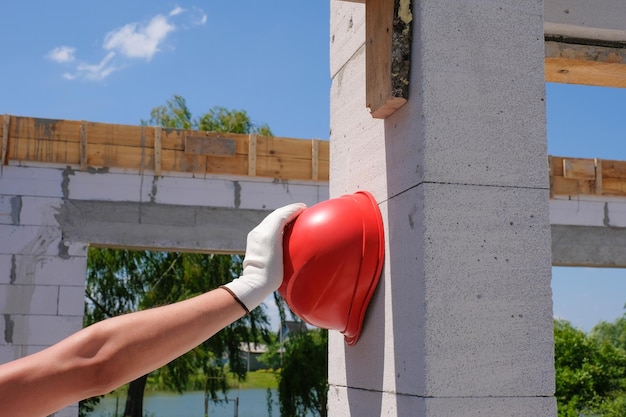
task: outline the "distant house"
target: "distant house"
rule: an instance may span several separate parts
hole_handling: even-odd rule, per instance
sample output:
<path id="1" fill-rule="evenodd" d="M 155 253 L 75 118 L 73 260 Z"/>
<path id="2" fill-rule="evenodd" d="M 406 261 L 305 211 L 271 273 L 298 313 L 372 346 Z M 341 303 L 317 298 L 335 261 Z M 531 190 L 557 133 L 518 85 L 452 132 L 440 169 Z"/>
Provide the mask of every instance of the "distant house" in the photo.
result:
<path id="1" fill-rule="evenodd" d="M 285 321 L 279 330 L 279 341 L 281 344 L 289 338 L 291 334 L 294 334 L 302 332 L 307 332 L 308 328 L 305 322 L 299 321 Z"/>
<path id="2" fill-rule="evenodd" d="M 260 361 L 259 357 L 268 351 L 266 344 L 243 343 L 240 345 L 240 349 L 244 354 L 244 358 L 247 362 L 247 371 L 254 371 L 262 369 L 268 369 L 268 365 Z M 285 321 L 279 330 L 278 335 L 281 353 L 283 350 L 282 344 L 292 335 L 302 332 L 307 332 L 308 330 L 306 323 L 299 321 Z"/>
<path id="3" fill-rule="evenodd" d="M 267 347 L 265 344 L 243 343 L 239 346 L 244 355 L 244 359 L 247 363 L 247 372 L 256 371 L 262 369 L 268 369 L 268 366 L 264 363 L 259 361 L 259 357 L 263 354 L 267 352 Z"/>

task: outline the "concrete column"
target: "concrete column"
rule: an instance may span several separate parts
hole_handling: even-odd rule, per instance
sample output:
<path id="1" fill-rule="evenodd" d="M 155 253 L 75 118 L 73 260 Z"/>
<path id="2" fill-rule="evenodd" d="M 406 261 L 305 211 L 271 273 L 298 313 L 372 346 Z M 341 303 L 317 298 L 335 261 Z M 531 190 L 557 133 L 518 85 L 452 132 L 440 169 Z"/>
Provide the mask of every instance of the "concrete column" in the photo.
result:
<path id="1" fill-rule="evenodd" d="M 374 193 L 385 220 L 387 258 L 382 278 L 369 309 L 361 339 L 355 347 L 347 347 L 338 333 L 331 333 L 329 351 L 329 416 L 421 416 L 436 417 L 511 416 L 555 416 L 551 289 L 551 262 L 543 66 L 542 0 L 504 1 L 473 0 L 468 2 L 449 1 L 414 1 L 411 86 L 409 102 L 386 120 L 373 120 L 365 108 L 365 5 L 349 2 L 331 1 L 331 198 L 363 188 Z"/>

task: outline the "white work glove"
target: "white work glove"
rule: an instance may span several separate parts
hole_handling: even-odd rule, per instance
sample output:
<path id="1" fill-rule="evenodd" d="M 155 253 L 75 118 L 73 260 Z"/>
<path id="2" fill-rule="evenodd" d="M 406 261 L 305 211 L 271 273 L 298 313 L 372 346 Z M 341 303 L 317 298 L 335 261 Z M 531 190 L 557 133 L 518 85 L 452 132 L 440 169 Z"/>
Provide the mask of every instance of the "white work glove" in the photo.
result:
<path id="1" fill-rule="evenodd" d="M 285 225 L 292 221 L 306 208 L 306 204 L 296 203 L 277 209 L 269 215 L 248 234 L 246 252 L 243 264 L 243 272 L 240 277 L 221 287 L 229 291 L 248 313 L 262 303 L 266 297 L 279 288 L 282 283 L 284 273 L 283 268 L 283 232 Z"/>

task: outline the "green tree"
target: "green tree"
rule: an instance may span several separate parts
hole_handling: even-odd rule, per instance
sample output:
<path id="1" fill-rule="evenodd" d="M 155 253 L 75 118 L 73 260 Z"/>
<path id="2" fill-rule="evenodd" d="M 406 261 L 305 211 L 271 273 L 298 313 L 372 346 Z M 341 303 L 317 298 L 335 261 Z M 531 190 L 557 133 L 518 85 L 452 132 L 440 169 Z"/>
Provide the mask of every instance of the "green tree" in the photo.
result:
<path id="1" fill-rule="evenodd" d="M 328 386 L 327 378 L 328 368 L 328 330 L 317 329 L 306 332 L 295 333 L 286 341 L 282 361 L 282 367 L 279 378 L 279 401 L 281 415 L 287 417 L 304 417 L 312 413 L 321 417 L 327 417 L 327 408 L 326 410 Z"/>
<path id="2" fill-rule="evenodd" d="M 608 341 L 594 336 L 589 336 L 580 330 L 574 328 L 569 322 L 562 320 L 554 320 L 556 393 L 559 417 L 578 417 L 582 415 L 605 416 L 626 416 L 626 410 L 624 406 L 626 402 L 626 352 Z"/>
<path id="3" fill-rule="evenodd" d="M 246 134 L 253 133 L 262 135 L 271 136 L 272 132 L 270 128 L 267 124 L 254 124 L 245 110 L 233 110 L 218 106 L 213 107 L 207 112 L 201 116 L 193 118 L 184 98 L 175 94 L 171 99 L 167 100 L 166 104 L 152 109 L 150 119 L 146 121 L 142 120 L 142 125 L 156 125 L 168 128 L 181 129 L 188 129 L 217 132 Z"/>
<path id="4" fill-rule="evenodd" d="M 228 282 L 241 273 L 241 257 L 237 256 L 89 248 L 85 314 L 85 325 L 118 315 L 183 300 Z M 197 389 L 198 380 L 203 381 L 201 387 L 205 392 L 205 398 L 217 399 L 217 393 L 227 389 L 225 376 L 227 371 L 233 373 L 240 379 L 244 379 L 246 374 L 246 362 L 240 349 L 241 343 L 258 343 L 269 339 L 269 321 L 264 309 L 255 309 L 248 315 L 229 326 L 199 346 L 153 373 L 154 379 L 161 387 L 180 392 L 192 386 Z M 184 98 L 175 95 L 162 106 L 154 108 L 148 121 L 141 121 L 145 125 L 159 125 L 167 128 L 209 130 L 224 132 L 271 134 L 269 126 L 253 124 L 246 112 L 215 107 L 201 117 L 193 118 Z M 143 398 L 148 376 L 144 375 L 129 384 L 124 417 L 141 417 L 143 413 Z M 81 402 L 80 413 L 84 416 L 97 400 L 92 399 Z M 225 365 L 224 357 L 228 357 L 228 369 Z M 208 405 L 205 401 L 205 414 Z"/>

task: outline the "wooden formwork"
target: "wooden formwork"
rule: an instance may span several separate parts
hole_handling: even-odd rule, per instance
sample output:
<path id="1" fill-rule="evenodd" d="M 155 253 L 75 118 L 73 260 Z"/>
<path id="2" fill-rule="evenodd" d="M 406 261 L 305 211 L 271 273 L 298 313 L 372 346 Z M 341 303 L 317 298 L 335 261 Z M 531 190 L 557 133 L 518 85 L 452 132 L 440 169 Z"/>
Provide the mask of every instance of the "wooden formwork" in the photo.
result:
<path id="1" fill-rule="evenodd" d="M 16 163 L 22 164 L 41 163 L 70 165 L 85 170 L 89 168 L 117 168 L 154 171 L 157 176 L 165 172 L 184 172 L 196 174 L 239 175 L 301 180 L 329 181 L 329 142 L 322 140 L 307 140 L 290 138 L 171 129 L 148 126 L 137 126 L 79 121 L 46 119 L 5 115 L 0 131 L 2 138 L 1 164 Z"/>
<path id="2" fill-rule="evenodd" d="M 155 175 L 170 172 L 183 172 L 196 174 L 237 175 L 299 180 L 329 181 L 329 142 L 325 140 L 308 140 L 289 138 L 170 129 L 147 126 L 137 126 L 78 121 L 46 119 L 5 115 L 4 122 L 0 124 L 2 143 L 1 164 L 15 163 L 25 165 L 31 163 L 69 165 L 81 169 L 121 168 L 142 171 L 154 171 Z M 549 156 L 550 196 L 565 196 L 588 195 L 626 197 L 626 161 Z"/>
<path id="3" fill-rule="evenodd" d="M 551 196 L 567 196 L 592 195 L 610 197 L 626 197 L 626 161 L 622 161 L 587 158 L 574 158 L 550 156 L 549 161 Z"/>

